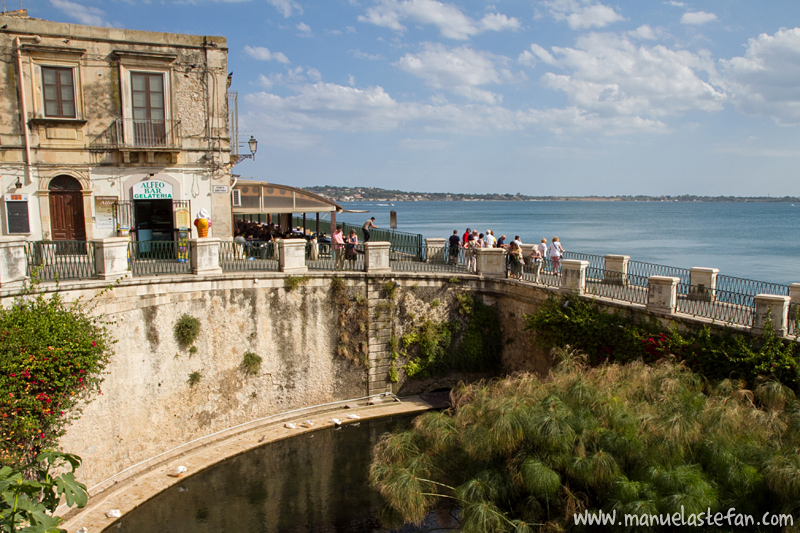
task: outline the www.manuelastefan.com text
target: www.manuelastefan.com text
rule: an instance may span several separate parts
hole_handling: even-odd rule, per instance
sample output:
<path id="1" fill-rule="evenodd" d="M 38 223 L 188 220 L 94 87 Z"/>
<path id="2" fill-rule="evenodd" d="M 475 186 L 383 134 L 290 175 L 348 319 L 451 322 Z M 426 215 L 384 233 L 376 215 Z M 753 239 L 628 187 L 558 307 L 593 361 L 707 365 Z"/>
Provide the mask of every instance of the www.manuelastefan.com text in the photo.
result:
<path id="1" fill-rule="evenodd" d="M 574 525 L 615 525 L 629 527 L 680 526 L 706 526 L 729 527 L 765 526 L 776 526 L 785 527 L 794 525 L 793 517 L 789 514 L 775 514 L 768 512 L 760 517 L 736 512 L 736 508 L 730 508 L 723 512 L 713 512 L 710 508 L 705 512 L 686 514 L 682 505 L 681 511 L 670 514 L 621 514 L 619 520 L 616 511 L 607 513 L 601 510 L 593 511 L 586 511 L 574 514 Z"/>

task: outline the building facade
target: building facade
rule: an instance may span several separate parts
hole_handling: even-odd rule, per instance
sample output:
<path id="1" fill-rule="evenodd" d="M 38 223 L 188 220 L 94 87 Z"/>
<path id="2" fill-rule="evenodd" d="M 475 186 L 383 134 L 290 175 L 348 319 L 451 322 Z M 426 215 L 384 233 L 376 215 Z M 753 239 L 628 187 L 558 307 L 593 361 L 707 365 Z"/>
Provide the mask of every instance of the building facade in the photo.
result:
<path id="1" fill-rule="evenodd" d="M 31 18 L 23 11 L 0 14 L 0 186 L 3 196 L 1 234 L 24 236 L 30 240 L 83 241 L 126 235 L 128 227 L 132 240 L 175 240 L 179 230 L 190 224 L 200 210 L 205 208 L 213 222 L 210 236 L 230 237 L 232 233 L 231 194 L 231 166 L 227 92 L 227 50 L 225 37 L 185 35 L 65 24 Z"/>

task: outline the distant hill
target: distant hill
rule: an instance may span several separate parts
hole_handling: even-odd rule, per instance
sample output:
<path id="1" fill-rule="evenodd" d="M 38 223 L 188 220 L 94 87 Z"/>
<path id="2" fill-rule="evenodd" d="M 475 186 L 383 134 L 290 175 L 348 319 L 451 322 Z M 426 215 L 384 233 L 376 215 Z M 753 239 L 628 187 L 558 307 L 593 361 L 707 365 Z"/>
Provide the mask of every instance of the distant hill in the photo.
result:
<path id="1" fill-rule="evenodd" d="M 339 202 L 360 201 L 392 202 L 413 201 L 473 201 L 477 200 L 494 201 L 597 201 L 676 202 L 800 202 L 800 197 L 755 197 L 682 195 L 678 196 L 533 196 L 518 194 L 498 194 L 436 193 L 411 192 L 370 187 L 344 187 L 327 185 L 303 187 L 304 189 Z"/>

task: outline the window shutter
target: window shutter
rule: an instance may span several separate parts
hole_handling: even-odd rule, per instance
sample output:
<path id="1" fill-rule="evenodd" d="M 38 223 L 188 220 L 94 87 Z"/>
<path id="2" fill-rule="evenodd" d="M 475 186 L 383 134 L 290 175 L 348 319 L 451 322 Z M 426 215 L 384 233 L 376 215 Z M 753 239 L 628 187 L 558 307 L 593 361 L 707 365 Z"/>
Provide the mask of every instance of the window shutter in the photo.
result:
<path id="1" fill-rule="evenodd" d="M 236 207 L 241 207 L 241 191 L 238 189 L 233 189 L 232 192 L 232 205 Z"/>

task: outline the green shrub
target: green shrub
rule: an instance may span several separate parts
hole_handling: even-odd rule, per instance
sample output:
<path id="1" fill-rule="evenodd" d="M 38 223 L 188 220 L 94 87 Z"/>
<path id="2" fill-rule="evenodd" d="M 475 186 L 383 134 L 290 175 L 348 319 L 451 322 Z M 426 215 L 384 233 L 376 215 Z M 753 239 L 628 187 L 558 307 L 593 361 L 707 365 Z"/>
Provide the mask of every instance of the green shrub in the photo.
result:
<path id="1" fill-rule="evenodd" d="M 284 280 L 284 285 L 287 291 L 292 291 L 297 289 L 298 287 L 307 285 L 310 281 L 310 277 L 296 276 L 287 276 Z"/>
<path id="2" fill-rule="evenodd" d="M 200 321 L 195 317 L 185 313 L 184 312 L 174 325 L 173 331 L 174 337 L 178 344 L 185 348 L 193 345 L 199 335 L 201 327 Z"/>
<path id="3" fill-rule="evenodd" d="M 772 376 L 797 390 L 800 385 L 800 362 L 795 344 L 783 341 L 775 336 L 770 325 L 759 338 L 729 330 L 714 334 L 708 326 L 680 332 L 675 328 L 667 329 L 654 319 L 627 312 L 604 312 L 597 304 L 579 299 L 553 299 L 546 302 L 538 312 L 526 317 L 527 328 L 536 333 L 537 341 L 546 349 L 568 345 L 584 351 L 593 365 L 606 361 L 621 362 L 640 360 L 650 363 L 672 356 L 709 379 L 716 381 L 729 378 L 743 379 L 753 387 L 759 376 Z"/>
<path id="4" fill-rule="evenodd" d="M 92 309 L 83 301 L 65 304 L 58 294 L 48 297 L 30 290 L 11 306 L 0 310 L 0 464 L 12 466 L 29 463 L 44 449 L 53 449 L 68 423 L 80 415 L 82 403 L 92 398 L 100 389 L 102 374 L 110 358 L 113 341 L 104 322 L 90 315 Z"/>
<path id="5" fill-rule="evenodd" d="M 187 381 L 190 387 L 194 387 L 195 385 L 199 384 L 202 378 L 202 374 L 200 372 L 196 371 L 189 374 Z"/>
<path id="6" fill-rule="evenodd" d="M 244 353 L 242 362 L 241 366 L 246 375 L 257 375 L 260 371 L 263 359 L 262 357 L 250 351 Z"/>

